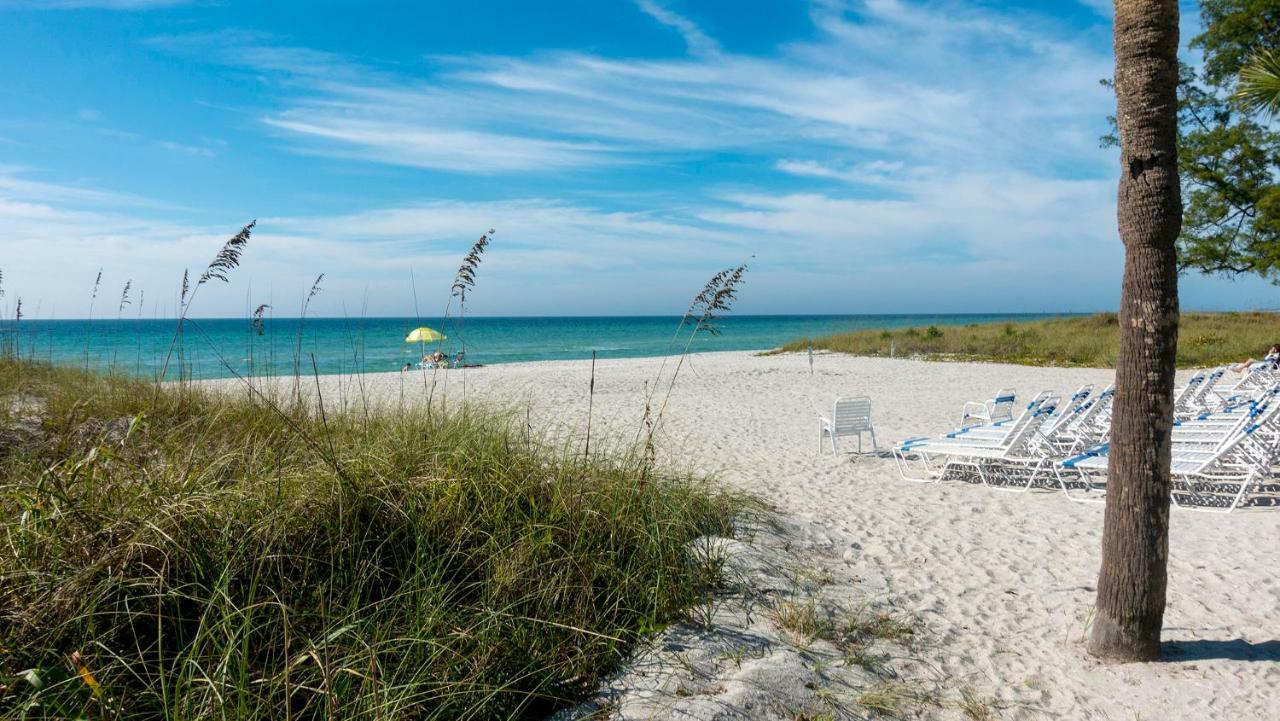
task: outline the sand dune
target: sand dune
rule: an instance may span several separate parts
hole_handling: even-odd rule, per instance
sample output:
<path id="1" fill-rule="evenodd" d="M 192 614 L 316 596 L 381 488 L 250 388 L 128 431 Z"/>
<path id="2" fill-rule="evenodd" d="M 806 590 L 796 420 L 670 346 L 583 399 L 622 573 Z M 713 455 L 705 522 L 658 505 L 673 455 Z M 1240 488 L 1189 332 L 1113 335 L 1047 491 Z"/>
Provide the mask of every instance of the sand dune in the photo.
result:
<path id="1" fill-rule="evenodd" d="M 1110 371 L 818 356 L 812 376 L 805 356 L 716 353 L 691 357 L 669 402 L 659 440 L 663 454 L 768 500 L 794 528 L 817 529 L 840 577 L 832 585 L 851 594 L 869 594 L 920 614 L 932 640 L 913 652 L 952 690 L 964 685 L 998 701 L 998 718 L 1165 719 L 1273 719 L 1280 707 L 1280 509 L 1247 509 L 1226 516 L 1175 510 L 1172 514 L 1169 596 L 1165 620 L 1166 662 L 1110 667 L 1090 660 L 1080 642 L 1089 618 L 1098 564 L 1102 506 L 1068 502 L 1059 492 L 1006 493 L 962 484 L 920 485 L 900 481 L 891 462 L 878 457 L 818 454 L 816 418 L 840 394 L 869 393 L 882 450 L 903 437 L 938 432 L 951 426 L 963 401 L 988 397 L 997 386 L 1012 386 L 1025 395 L 1046 388 L 1068 393 L 1083 383 L 1107 384 Z M 586 422 L 589 362 L 548 362 L 497 366 L 466 371 L 467 398 L 531 404 L 535 421 L 571 431 Z M 596 435 L 633 435 L 659 358 L 598 361 L 594 407 Z M 362 379 L 368 396 L 385 403 L 412 402 L 423 394 L 421 374 L 375 374 Z M 358 391 L 351 378 L 322 378 L 327 402 L 354 398 Z M 456 370 L 448 378 L 451 403 L 461 399 L 461 378 Z M 926 716 L 961 718 L 960 710 L 949 706 L 924 710 Z M 860 586 L 854 579 L 878 579 Z"/>

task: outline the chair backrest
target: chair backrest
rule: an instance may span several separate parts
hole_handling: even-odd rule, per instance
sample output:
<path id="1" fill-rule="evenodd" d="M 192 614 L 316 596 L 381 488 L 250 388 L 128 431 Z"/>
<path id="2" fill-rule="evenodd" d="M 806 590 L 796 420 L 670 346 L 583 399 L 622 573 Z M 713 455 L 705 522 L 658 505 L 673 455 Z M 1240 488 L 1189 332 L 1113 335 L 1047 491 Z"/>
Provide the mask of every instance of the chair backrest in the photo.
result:
<path id="1" fill-rule="evenodd" d="M 985 437 L 983 441 L 983 445 L 1000 446 L 1009 445 L 1013 439 L 1021 438 L 1029 424 L 1034 422 L 1038 425 L 1043 422 L 1043 418 L 1036 420 L 1046 402 L 1052 400 L 1056 408 L 1056 400 L 1050 391 L 1042 391 L 1032 399 L 1017 417 L 1012 417 L 979 426 L 966 426 L 944 435 L 945 438 L 964 440 L 977 431 L 999 430 L 1000 434 Z"/>
<path id="2" fill-rule="evenodd" d="M 1002 388 L 997 391 L 991 402 L 990 409 L 990 420 L 994 421 L 1001 420 L 1007 420 L 1013 418 L 1013 410 L 1016 397 L 1016 393 L 1014 389 L 1010 388 Z"/>
<path id="3" fill-rule="evenodd" d="M 1176 390 L 1174 401 L 1175 410 L 1180 410 L 1184 408 L 1194 393 L 1205 380 L 1207 371 L 1202 370 L 1195 373 L 1188 381 L 1186 385 Z"/>
<path id="4" fill-rule="evenodd" d="M 1240 470 L 1241 466 L 1252 466 L 1257 472 L 1268 472 L 1276 460 L 1277 445 L 1272 438 L 1267 438 L 1266 430 L 1274 427 L 1280 415 L 1280 405 L 1264 402 L 1254 406 L 1240 424 L 1221 432 L 1226 436 L 1210 453 L 1192 444 L 1172 443 L 1171 453 L 1173 460 L 1198 464 L 1197 472 L 1203 472 L 1215 468 L 1228 472 Z"/>
<path id="5" fill-rule="evenodd" d="M 1010 450 L 1017 451 L 1027 447 L 1034 439 L 1038 438 L 1042 428 L 1053 419 L 1061 399 L 1048 391 L 1042 391 L 1033 399 L 1015 422 L 1008 436 L 1005 440 L 1005 445 L 1009 446 Z"/>
<path id="6" fill-rule="evenodd" d="M 1052 440 L 1054 434 L 1065 431 L 1074 423 L 1089 404 L 1093 388 L 1093 384 L 1085 384 L 1078 389 L 1068 400 L 1059 402 L 1053 419 L 1046 423 L 1041 432 Z"/>
<path id="7" fill-rule="evenodd" d="M 1109 385 L 1098 393 L 1088 398 L 1076 408 L 1072 410 L 1061 431 L 1092 438 L 1098 435 L 1100 421 L 1109 411 L 1111 403 L 1114 397 L 1114 387 Z"/>
<path id="8" fill-rule="evenodd" d="M 1189 401 L 1193 407 L 1202 408 L 1218 382 L 1225 374 L 1227 367 L 1213 369 L 1205 378 L 1200 387 L 1190 392 Z"/>
<path id="9" fill-rule="evenodd" d="M 836 433 L 866 431 L 871 430 L 871 399 L 866 396 L 838 398 L 835 402 L 833 414 L 833 428 Z"/>

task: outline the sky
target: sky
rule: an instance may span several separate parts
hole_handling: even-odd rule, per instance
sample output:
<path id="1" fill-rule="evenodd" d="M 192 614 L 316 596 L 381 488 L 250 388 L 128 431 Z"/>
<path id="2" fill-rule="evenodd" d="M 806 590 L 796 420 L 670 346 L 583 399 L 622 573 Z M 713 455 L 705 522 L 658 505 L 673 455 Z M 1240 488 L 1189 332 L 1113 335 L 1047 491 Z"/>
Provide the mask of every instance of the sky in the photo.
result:
<path id="1" fill-rule="evenodd" d="M 744 313 L 1077 312 L 1116 308 L 1123 253 L 1114 225 L 1118 151 L 1098 147 L 1115 99 L 1098 81 L 1113 72 L 1108 0 L 734 0 L 591 0 L 452 2 L 241 2 L 237 0 L 0 0 L 0 268 L 8 309 L 21 297 L 28 317 L 114 316 L 125 281 L 132 282 L 128 315 L 171 315 L 184 268 L 199 273 L 225 240 L 256 218 L 255 233 L 231 283 L 202 289 L 193 316 L 236 316 L 269 301 L 278 317 L 295 313 L 318 274 L 325 277 L 309 312 L 321 315 L 415 315 L 442 311 L 460 258 L 482 232 L 496 229 L 467 312 L 482 315 L 677 314 L 713 271 L 745 262 L 751 267 L 737 310 Z M 1275 308 L 1278 289 L 1262 281 L 1186 276 L 1181 286 L 1184 309 Z M 1183 9 L 1183 43 L 1197 31 L 1195 5 Z M 90 299 L 99 268 L 103 289 Z"/>

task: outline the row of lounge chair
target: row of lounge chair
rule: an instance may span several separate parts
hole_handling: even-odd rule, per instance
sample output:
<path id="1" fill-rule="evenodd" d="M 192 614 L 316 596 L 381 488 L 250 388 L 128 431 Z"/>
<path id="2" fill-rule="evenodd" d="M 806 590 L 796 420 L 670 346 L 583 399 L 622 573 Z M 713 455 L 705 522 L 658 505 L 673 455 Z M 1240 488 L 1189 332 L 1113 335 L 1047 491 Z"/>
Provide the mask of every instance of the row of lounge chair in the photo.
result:
<path id="1" fill-rule="evenodd" d="M 967 404 L 957 429 L 937 437 L 904 439 L 891 452 L 902 478 L 909 481 L 934 483 L 945 480 L 970 481 L 1004 491 L 1024 491 L 1037 487 L 1061 490 L 1070 500 L 1080 502 L 1100 501 L 1105 497 L 1113 386 L 1099 390 L 1087 384 L 1065 399 L 1047 390 L 1020 406 L 1012 389 L 1000 389 L 989 402 Z M 1172 500 L 1178 507 L 1227 512 L 1247 503 L 1280 502 L 1274 468 L 1280 460 L 1280 375 L 1272 368 L 1255 369 L 1229 388 L 1222 383 L 1227 368 L 1199 372 L 1175 392 L 1175 422 L 1172 434 Z"/>

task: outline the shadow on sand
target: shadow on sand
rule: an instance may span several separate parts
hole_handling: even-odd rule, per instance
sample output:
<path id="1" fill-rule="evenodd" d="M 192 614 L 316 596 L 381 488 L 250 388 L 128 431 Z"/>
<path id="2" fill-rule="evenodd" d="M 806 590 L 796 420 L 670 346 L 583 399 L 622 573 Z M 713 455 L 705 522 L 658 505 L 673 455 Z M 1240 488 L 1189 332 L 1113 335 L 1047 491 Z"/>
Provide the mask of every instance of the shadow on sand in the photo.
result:
<path id="1" fill-rule="evenodd" d="M 1181 662 L 1219 659 L 1249 661 L 1280 661 L 1280 641 L 1272 640 L 1256 643 L 1251 643 L 1242 639 L 1231 640 L 1198 640 L 1165 642 L 1162 646 L 1162 657 L 1165 662 Z"/>

